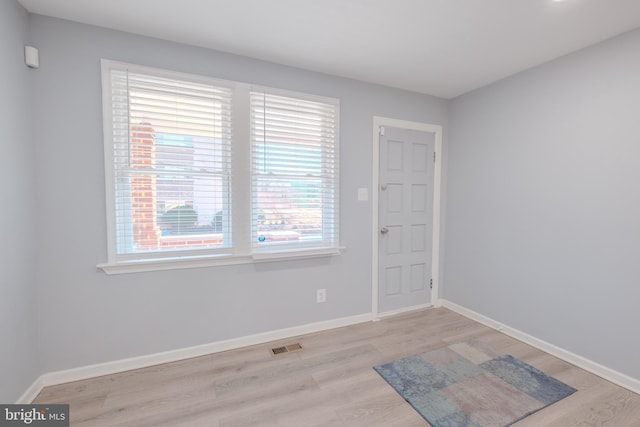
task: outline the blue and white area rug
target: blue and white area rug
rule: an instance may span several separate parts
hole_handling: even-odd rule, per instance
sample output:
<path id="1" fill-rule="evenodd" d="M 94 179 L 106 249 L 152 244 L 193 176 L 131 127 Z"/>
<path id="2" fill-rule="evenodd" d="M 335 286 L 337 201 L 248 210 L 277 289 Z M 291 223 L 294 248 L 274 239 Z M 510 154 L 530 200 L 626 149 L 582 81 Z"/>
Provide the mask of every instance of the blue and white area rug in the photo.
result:
<path id="1" fill-rule="evenodd" d="M 508 426 L 574 393 L 575 389 L 555 379 L 514 357 L 507 355 L 492 358 L 463 342 L 447 347 L 373 367 L 386 381 L 434 427 L 497 427 Z"/>

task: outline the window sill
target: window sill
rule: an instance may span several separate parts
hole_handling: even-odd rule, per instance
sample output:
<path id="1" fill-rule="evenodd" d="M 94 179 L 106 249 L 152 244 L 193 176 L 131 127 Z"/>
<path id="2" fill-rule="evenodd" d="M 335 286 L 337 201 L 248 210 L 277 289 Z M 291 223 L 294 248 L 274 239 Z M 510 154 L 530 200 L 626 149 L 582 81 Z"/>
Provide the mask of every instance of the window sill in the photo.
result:
<path id="1" fill-rule="evenodd" d="M 273 251 L 261 253 L 259 252 L 252 254 L 252 261 L 258 263 L 276 261 L 283 261 L 297 259 L 301 259 L 321 257 L 340 255 L 347 248 L 343 247 L 336 248 L 312 249 L 307 250 L 289 251 L 286 250 L 282 251 Z"/>
<path id="2" fill-rule="evenodd" d="M 146 272 L 169 270 L 200 268 L 269 262 L 306 259 L 340 255 L 347 249 L 342 246 L 338 248 L 309 250 L 301 251 L 289 251 L 265 253 L 258 253 L 250 255 L 222 255 L 203 257 L 176 258 L 153 260 L 129 261 L 117 263 L 108 263 L 98 264 L 97 268 L 102 270 L 109 275 Z"/>

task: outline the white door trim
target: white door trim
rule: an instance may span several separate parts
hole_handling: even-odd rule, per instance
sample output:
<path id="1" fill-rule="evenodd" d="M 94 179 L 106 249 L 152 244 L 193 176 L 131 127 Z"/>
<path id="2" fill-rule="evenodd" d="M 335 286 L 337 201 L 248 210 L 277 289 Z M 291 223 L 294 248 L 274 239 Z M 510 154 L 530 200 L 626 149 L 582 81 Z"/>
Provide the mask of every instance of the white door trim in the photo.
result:
<path id="1" fill-rule="evenodd" d="M 378 289 L 379 283 L 378 266 L 378 227 L 379 215 L 378 211 L 379 197 L 379 169 L 380 165 L 379 148 L 379 130 L 381 126 L 385 126 L 411 130 L 415 130 L 434 134 L 436 159 L 434 167 L 433 218 L 433 225 L 432 270 L 433 286 L 431 292 L 431 304 L 436 306 L 439 299 L 439 260 L 440 238 L 440 210 L 442 159 L 442 126 L 383 117 L 373 116 L 373 156 L 372 179 L 372 261 L 372 312 L 375 319 L 379 318 L 379 306 Z"/>

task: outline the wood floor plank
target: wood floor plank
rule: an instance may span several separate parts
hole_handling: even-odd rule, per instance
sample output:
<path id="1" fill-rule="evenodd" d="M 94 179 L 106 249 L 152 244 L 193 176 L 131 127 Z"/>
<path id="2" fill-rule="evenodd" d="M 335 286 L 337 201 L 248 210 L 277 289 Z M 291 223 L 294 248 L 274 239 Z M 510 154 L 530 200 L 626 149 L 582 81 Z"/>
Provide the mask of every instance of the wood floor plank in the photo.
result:
<path id="1" fill-rule="evenodd" d="M 91 427 L 122 426 L 292 427 L 409 427 L 428 426 L 427 422 L 373 370 L 374 366 L 400 358 L 448 346 L 473 356 L 510 354 L 577 389 L 576 393 L 520 421 L 518 427 L 556 426 L 560 427 L 591 426 L 640 427 L 640 396 L 606 381 L 571 364 L 444 308 L 438 308 L 397 315 L 380 321 L 360 324 L 273 342 L 46 388 L 39 394 L 34 403 L 70 403 L 71 426 Z M 302 350 L 274 356 L 269 349 L 295 342 L 302 344 Z"/>

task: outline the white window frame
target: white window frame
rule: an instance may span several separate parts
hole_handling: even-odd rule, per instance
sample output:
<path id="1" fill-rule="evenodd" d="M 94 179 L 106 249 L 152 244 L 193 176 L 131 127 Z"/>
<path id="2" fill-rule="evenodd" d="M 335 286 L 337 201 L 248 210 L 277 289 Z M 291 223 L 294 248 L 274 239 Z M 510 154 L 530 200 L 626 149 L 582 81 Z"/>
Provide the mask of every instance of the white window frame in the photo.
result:
<path id="1" fill-rule="evenodd" d="M 336 154 L 335 163 L 335 174 L 333 177 L 337 183 L 334 189 L 334 196 L 331 201 L 335 227 L 327 231 L 327 225 L 322 225 L 325 229 L 323 233 L 334 234 L 334 241 L 327 244 L 326 240 L 319 243 L 313 243 L 309 244 L 303 243 L 285 243 L 264 247 L 256 246 L 253 241 L 252 248 L 254 259 L 266 260 L 275 258 L 293 256 L 296 254 L 314 254 L 333 253 L 339 249 L 339 155 Z M 270 95 L 279 96 L 329 105 L 334 107 L 336 113 L 335 118 L 335 139 L 334 144 L 335 148 L 339 153 L 340 117 L 340 102 L 338 99 L 276 89 L 260 86 L 251 86 L 250 91 Z M 251 229 L 253 240 L 253 234 L 255 230 Z M 250 180 L 254 181 L 253 175 Z M 323 156 L 325 155 L 323 146 Z M 251 205 L 251 210 L 255 207 Z M 322 216 L 325 217 L 324 211 Z"/>
<path id="2" fill-rule="evenodd" d="M 109 274 L 114 274 L 241 264 L 270 261 L 339 255 L 345 248 L 336 243 L 334 247 L 311 248 L 287 248 L 252 252 L 251 237 L 251 181 L 250 108 L 249 95 L 251 91 L 264 91 L 285 96 L 321 102 L 329 102 L 337 105 L 339 121 L 339 100 L 296 92 L 195 75 L 136 65 L 103 59 L 101 62 L 102 74 L 103 129 L 104 145 L 107 236 L 107 262 L 96 266 Z M 231 88 L 234 92 L 232 110 L 232 133 L 233 137 L 231 150 L 232 164 L 231 169 L 232 241 L 230 247 L 219 250 L 203 251 L 186 251 L 178 255 L 173 253 L 161 258 L 129 257 L 125 260 L 118 257 L 116 243 L 115 190 L 115 172 L 113 154 L 111 87 L 111 79 L 110 70 L 114 67 L 118 69 L 127 68 L 131 71 L 180 80 L 181 79 Z M 336 221 L 339 225 L 339 200 L 336 196 Z M 335 137 L 339 139 L 339 126 Z M 337 190 L 341 186 L 338 181 Z"/>

